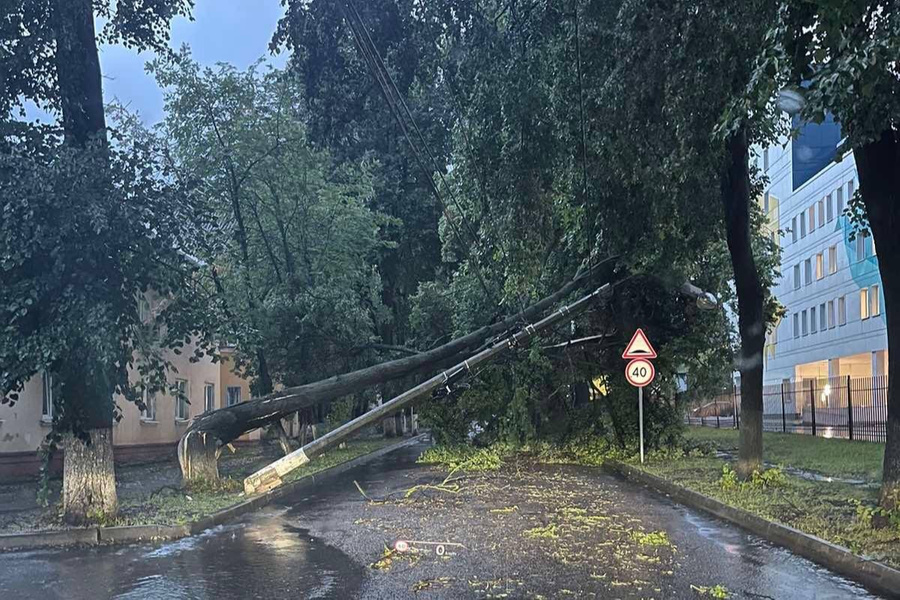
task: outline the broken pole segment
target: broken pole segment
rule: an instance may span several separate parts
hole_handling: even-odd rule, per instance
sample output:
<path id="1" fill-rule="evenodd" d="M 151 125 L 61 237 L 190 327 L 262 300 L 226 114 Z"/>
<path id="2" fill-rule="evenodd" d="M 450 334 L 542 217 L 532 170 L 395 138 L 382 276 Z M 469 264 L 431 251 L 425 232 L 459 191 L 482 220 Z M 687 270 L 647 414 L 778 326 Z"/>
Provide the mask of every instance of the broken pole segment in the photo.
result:
<path id="1" fill-rule="evenodd" d="M 595 299 L 609 296 L 613 286 L 608 283 L 593 292 L 560 309 L 536 323 L 527 325 L 516 333 L 476 354 L 360 416 L 348 422 L 316 440 L 285 456 L 247 477 L 244 481 L 244 489 L 247 494 L 266 492 L 281 485 L 284 476 L 308 462 L 313 457 L 322 453 L 330 447 L 341 442 L 361 429 L 400 410 L 440 388 L 445 387 L 477 366 L 490 361 L 545 329 L 553 326 L 559 322 L 571 318 L 587 309 Z"/>

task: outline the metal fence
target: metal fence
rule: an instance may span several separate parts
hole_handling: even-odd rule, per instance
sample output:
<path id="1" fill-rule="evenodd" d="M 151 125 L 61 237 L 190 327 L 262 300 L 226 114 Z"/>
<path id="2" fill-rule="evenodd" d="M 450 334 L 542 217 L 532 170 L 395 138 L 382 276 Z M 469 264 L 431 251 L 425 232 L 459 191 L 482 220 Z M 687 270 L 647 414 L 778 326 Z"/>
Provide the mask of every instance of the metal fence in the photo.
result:
<path id="1" fill-rule="evenodd" d="M 765 431 L 805 434 L 824 437 L 883 442 L 886 438 L 887 398 L 887 376 L 853 378 L 849 377 L 815 378 L 763 387 L 764 416 L 763 423 Z M 740 426 L 740 391 L 736 389 L 732 392 L 720 395 L 692 410 L 685 420 L 690 424 L 724 428 Z"/>

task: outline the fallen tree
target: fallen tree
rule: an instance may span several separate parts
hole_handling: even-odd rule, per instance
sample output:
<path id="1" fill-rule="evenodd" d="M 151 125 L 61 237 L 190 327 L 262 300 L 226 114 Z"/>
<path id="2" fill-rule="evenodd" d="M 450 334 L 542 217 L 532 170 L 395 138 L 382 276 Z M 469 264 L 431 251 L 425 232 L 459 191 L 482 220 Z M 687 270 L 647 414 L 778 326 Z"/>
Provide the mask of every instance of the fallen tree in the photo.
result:
<path id="1" fill-rule="evenodd" d="M 468 357 L 447 370 L 408 390 L 387 402 L 352 420 L 314 441 L 268 465 L 245 479 L 244 488 L 246 493 L 260 493 L 273 489 L 281 484 L 284 476 L 336 444 L 341 442 L 361 429 L 405 408 L 443 387 L 449 388 L 453 382 L 469 373 L 473 368 L 491 361 L 508 351 L 519 346 L 528 339 L 564 320 L 570 319 L 587 309 L 596 299 L 609 297 L 613 288 L 609 282 L 570 305 L 563 307 L 537 322 L 528 324 L 515 333 Z"/>
<path id="2" fill-rule="evenodd" d="M 574 278 L 555 292 L 518 313 L 433 349 L 311 383 L 289 388 L 267 396 L 202 414 L 194 419 L 178 444 L 178 457 L 184 481 L 191 482 L 199 480 L 218 479 L 217 459 L 222 447 L 244 433 L 278 421 L 302 409 L 415 373 L 438 368 L 443 365 L 453 363 L 478 350 L 490 339 L 531 321 L 597 277 L 613 278 L 614 259 L 608 259 L 590 269 L 581 268 Z"/>

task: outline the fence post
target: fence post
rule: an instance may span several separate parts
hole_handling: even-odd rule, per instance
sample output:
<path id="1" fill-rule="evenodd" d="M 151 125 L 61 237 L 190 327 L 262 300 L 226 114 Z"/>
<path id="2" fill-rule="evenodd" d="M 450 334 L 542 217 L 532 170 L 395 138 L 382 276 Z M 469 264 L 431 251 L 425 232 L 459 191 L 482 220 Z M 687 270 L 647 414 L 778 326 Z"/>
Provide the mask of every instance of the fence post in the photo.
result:
<path id="1" fill-rule="evenodd" d="M 733 416 L 733 429 L 738 429 L 738 418 L 737 409 L 736 398 L 735 394 L 732 394 Z"/>
<path id="2" fill-rule="evenodd" d="M 810 391 L 811 407 L 812 429 L 812 435 L 816 437 L 816 427 L 815 392 L 815 380 L 810 380 Z"/>
<path id="3" fill-rule="evenodd" d="M 718 405 L 718 398 L 717 395 L 714 399 L 714 402 L 716 414 L 716 428 L 720 428 L 720 421 Z"/>
<path id="4" fill-rule="evenodd" d="M 737 397 L 737 387 L 733 383 L 733 391 L 732 395 L 733 399 L 736 409 L 735 413 L 736 423 L 736 428 L 740 430 L 740 418 L 739 414 L 740 410 L 740 405 L 738 405 L 736 401 Z"/>
<path id="5" fill-rule="evenodd" d="M 783 433 L 786 433 L 786 422 L 785 401 L 784 384 L 782 381 L 781 386 L 781 393 L 782 415 Z"/>
<path id="6" fill-rule="evenodd" d="M 848 419 L 849 439 L 852 440 L 854 439 L 853 430 L 853 423 L 851 389 L 851 378 L 849 374 L 847 377 L 847 392 L 848 414 Z"/>

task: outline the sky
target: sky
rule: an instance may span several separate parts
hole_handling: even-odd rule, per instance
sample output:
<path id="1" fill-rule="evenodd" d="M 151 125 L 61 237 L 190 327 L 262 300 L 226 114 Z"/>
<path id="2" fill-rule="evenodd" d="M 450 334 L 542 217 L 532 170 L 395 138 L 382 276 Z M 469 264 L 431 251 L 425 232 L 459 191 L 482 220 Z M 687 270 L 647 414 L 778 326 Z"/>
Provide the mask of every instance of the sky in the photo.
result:
<path id="1" fill-rule="evenodd" d="M 279 0 L 196 0 L 193 12 L 194 21 L 179 17 L 173 21 L 170 44 L 175 50 L 186 44 L 190 46 L 194 58 L 203 65 L 213 65 L 218 62 L 227 62 L 244 69 L 261 57 L 269 56 L 268 44 L 284 11 Z M 99 47 L 105 102 L 117 101 L 140 115 L 148 126 L 159 122 L 163 116 L 163 92 L 143 67 L 156 56 L 150 52 L 141 53 L 116 45 Z M 47 120 L 52 118 L 33 106 L 29 106 L 26 113 L 29 119 Z M 273 59 L 271 63 L 280 66 L 286 63 L 287 55 L 283 53 Z"/>

